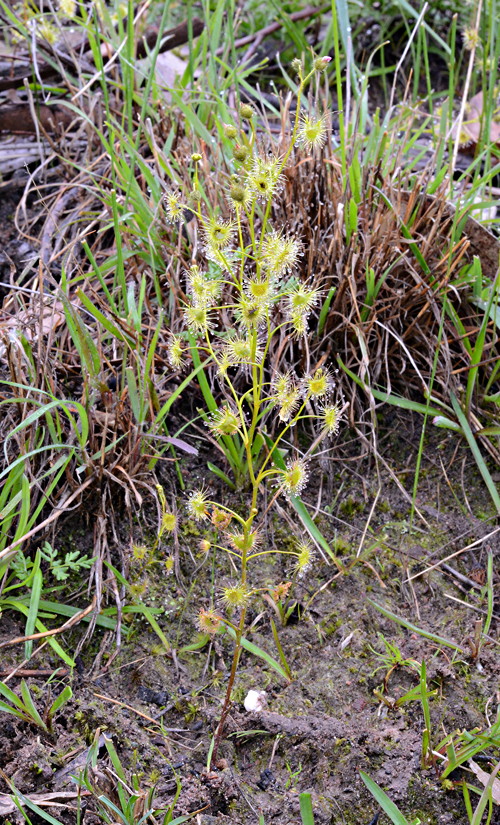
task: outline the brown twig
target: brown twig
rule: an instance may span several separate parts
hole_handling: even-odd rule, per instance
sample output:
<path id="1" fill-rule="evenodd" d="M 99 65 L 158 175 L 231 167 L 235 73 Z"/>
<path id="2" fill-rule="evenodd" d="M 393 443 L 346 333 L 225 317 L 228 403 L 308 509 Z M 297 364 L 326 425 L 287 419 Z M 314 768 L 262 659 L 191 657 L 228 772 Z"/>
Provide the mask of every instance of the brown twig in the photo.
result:
<path id="1" fill-rule="evenodd" d="M 109 696 L 94 692 L 94 696 L 126 709 L 145 719 L 145 720 L 154 724 L 158 724 L 158 722 L 153 718 L 143 713 L 132 706 L 121 701 L 115 699 Z"/>
<path id="2" fill-rule="evenodd" d="M 0 553 L 0 559 L 7 557 L 11 554 L 12 550 L 24 542 L 56 520 L 62 513 L 68 509 L 69 504 L 73 502 L 95 479 L 92 475 L 84 482 L 77 489 L 67 500 L 63 502 L 59 509 L 53 511 L 49 517 L 35 527 L 3 549 Z"/>
<path id="3" fill-rule="evenodd" d="M 78 623 L 88 615 L 95 609 L 96 601 L 95 596 L 90 605 L 88 605 L 85 609 L 71 617 L 64 624 L 58 628 L 15 638 L 4 642 L 0 643 L 0 648 L 19 644 L 28 641 L 41 639 L 61 634 Z"/>
<path id="4" fill-rule="evenodd" d="M 256 48 L 266 36 L 280 29 L 284 25 L 282 20 L 274 22 L 254 33 L 236 40 L 234 45 L 237 49 L 257 41 Z M 331 6 L 313 7 L 308 6 L 304 9 L 293 13 L 289 15 L 289 20 L 293 22 L 306 18 L 311 17 L 329 10 Z M 225 47 L 221 47 L 216 52 L 216 57 L 221 55 L 225 52 Z M 244 56 L 248 59 L 248 53 Z"/>
<path id="5" fill-rule="evenodd" d="M 60 677 L 69 675 L 70 671 L 66 668 L 59 668 L 55 670 L 51 669 L 39 669 L 21 668 L 15 670 L 14 674 L 13 671 L 4 669 L 0 670 L 0 677 L 2 678 L 11 676 L 12 674 L 18 677 L 29 678 L 27 677 L 37 678 L 37 677 L 41 678 L 50 677 L 56 675 Z"/>
<path id="6" fill-rule="evenodd" d="M 491 538 L 500 531 L 500 527 L 496 527 L 495 529 L 486 535 L 449 555 L 448 556 L 423 570 L 417 572 L 408 577 L 403 583 L 418 578 L 441 566 L 446 562 L 471 549 L 484 543 L 486 540 Z"/>

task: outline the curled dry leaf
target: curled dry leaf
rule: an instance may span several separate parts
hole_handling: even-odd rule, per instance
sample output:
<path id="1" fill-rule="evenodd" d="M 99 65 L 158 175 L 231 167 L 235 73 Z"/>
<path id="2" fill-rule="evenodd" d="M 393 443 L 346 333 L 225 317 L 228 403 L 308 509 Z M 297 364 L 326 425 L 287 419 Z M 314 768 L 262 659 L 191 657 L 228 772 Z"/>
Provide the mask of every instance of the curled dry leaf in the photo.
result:
<path id="1" fill-rule="evenodd" d="M 481 125 L 484 105 L 483 92 L 481 91 L 470 99 L 466 106 L 464 119 L 460 126 L 460 136 L 459 143 L 462 148 L 470 149 L 474 150 L 480 138 Z M 500 111 L 496 109 L 491 120 L 489 132 L 489 142 L 500 145 L 500 120 L 498 119 Z M 452 135 L 455 140 L 458 128 L 460 124 L 456 124 L 453 130 Z"/>
<path id="2" fill-rule="evenodd" d="M 83 790 L 78 793 L 73 792 L 35 793 L 25 796 L 29 801 L 40 807 L 48 807 L 55 806 L 59 808 L 74 802 L 78 797 L 90 795 L 88 791 Z M 4 816 L 15 813 L 19 811 L 19 802 L 22 802 L 16 794 L 14 802 L 14 795 L 8 794 L 0 793 L 0 816 Z"/>
<path id="3" fill-rule="evenodd" d="M 0 319 L 0 358 L 5 354 L 5 346 L 9 340 L 12 344 L 20 333 L 32 345 L 40 335 L 45 336 L 56 330 L 64 320 L 64 307 L 57 301 L 43 305 L 41 311 L 35 312 L 31 310 L 22 310 L 14 314 L 4 314 Z"/>
<path id="4" fill-rule="evenodd" d="M 495 777 L 492 781 L 492 775 L 482 769 L 474 760 L 470 759 L 469 762 L 469 766 L 480 782 L 486 787 L 486 785 L 490 784 L 492 791 L 492 799 L 495 804 L 500 805 L 500 781 Z M 497 773 L 500 768 L 500 762 L 496 767 L 493 773 Z"/>

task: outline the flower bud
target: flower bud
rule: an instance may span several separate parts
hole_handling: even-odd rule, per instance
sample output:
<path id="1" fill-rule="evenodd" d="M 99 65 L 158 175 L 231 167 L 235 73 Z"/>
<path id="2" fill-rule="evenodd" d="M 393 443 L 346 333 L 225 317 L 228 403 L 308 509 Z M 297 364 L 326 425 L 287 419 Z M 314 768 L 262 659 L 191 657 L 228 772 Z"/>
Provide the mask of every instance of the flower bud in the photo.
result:
<path id="1" fill-rule="evenodd" d="M 221 624 L 221 619 L 211 610 L 200 609 L 197 624 L 200 631 L 209 635 L 215 635 L 217 632 Z"/>
<path id="2" fill-rule="evenodd" d="M 291 66 L 292 70 L 297 74 L 300 74 L 302 70 L 302 61 L 298 58 L 294 58 L 292 61 Z"/>
<path id="3" fill-rule="evenodd" d="M 199 185 L 197 181 L 194 181 L 192 190 L 188 194 L 187 201 L 190 206 L 192 205 L 195 208 L 197 208 L 201 199 L 201 191 Z M 189 211 L 186 219 L 190 221 L 190 217 Z"/>
<path id="4" fill-rule="evenodd" d="M 162 516 L 161 528 L 161 533 L 166 532 L 174 532 L 178 526 L 178 522 L 176 514 L 172 512 L 165 511 Z"/>
<path id="5" fill-rule="evenodd" d="M 239 162 L 244 163 L 248 157 L 249 151 L 245 146 L 236 145 L 233 149 L 233 155 L 235 159 Z"/>
<path id="6" fill-rule="evenodd" d="M 324 56 L 315 60 L 314 65 L 314 69 L 319 72 L 320 72 L 326 69 L 332 58 L 328 56 Z"/>
<path id="7" fill-rule="evenodd" d="M 224 124 L 224 132 L 226 137 L 230 139 L 234 139 L 238 136 L 238 131 L 234 125 L 228 124 Z"/>
<path id="8" fill-rule="evenodd" d="M 239 184 L 233 184 L 230 189 L 230 196 L 231 200 L 237 204 L 244 204 L 248 198 L 247 192 L 244 187 Z"/>
<path id="9" fill-rule="evenodd" d="M 242 104 L 240 107 L 240 115 L 242 119 L 247 120 L 251 120 L 254 115 L 254 111 L 253 107 L 248 104 Z"/>
<path id="10" fill-rule="evenodd" d="M 200 162 L 202 159 L 202 155 L 198 153 L 193 153 L 191 156 L 191 160 L 196 163 Z"/>

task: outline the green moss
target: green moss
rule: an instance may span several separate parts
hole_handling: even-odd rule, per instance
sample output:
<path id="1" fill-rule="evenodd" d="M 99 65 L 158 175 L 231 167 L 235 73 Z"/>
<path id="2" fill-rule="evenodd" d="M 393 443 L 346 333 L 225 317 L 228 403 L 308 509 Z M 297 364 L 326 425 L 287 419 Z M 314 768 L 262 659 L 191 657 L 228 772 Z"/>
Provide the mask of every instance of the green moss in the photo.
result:
<path id="1" fill-rule="evenodd" d="M 150 773 L 146 778 L 146 784 L 151 786 L 155 786 L 159 781 L 161 777 L 161 771 L 157 769 L 153 769 Z"/>
<path id="2" fill-rule="evenodd" d="M 343 623 L 342 618 L 333 613 L 323 619 L 320 624 L 320 627 L 324 635 L 328 637 L 334 634 Z"/>
<path id="3" fill-rule="evenodd" d="M 352 750 L 352 746 L 348 739 L 344 738 L 340 738 L 335 741 L 335 754 L 336 758 L 346 758 L 350 754 Z"/>
<path id="4" fill-rule="evenodd" d="M 331 545 L 334 552 L 337 555 L 349 553 L 351 549 L 351 544 L 339 536 L 336 536 Z"/>
<path id="5" fill-rule="evenodd" d="M 249 688 L 241 683 L 235 685 L 232 694 L 232 701 L 236 704 L 243 704 L 245 698 L 247 694 Z"/>
<path id="6" fill-rule="evenodd" d="M 342 502 L 340 506 L 340 511 L 343 515 L 347 517 L 351 517 L 364 510 L 364 506 L 363 502 L 358 501 L 352 496 L 350 496 Z"/>

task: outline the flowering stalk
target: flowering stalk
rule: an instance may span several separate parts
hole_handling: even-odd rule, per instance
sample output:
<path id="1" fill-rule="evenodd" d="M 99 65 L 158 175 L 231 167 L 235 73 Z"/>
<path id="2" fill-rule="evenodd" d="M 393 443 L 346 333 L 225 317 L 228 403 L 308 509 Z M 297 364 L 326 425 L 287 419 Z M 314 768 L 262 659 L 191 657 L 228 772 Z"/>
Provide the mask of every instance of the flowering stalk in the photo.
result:
<path id="1" fill-rule="evenodd" d="M 309 317 L 320 299 L 319 290 L 295 277 L 302 251 L 300 240 L 270 227 L 272 204 L 284 184 L 284 169 L 296 144 L 314 149 L 326 140 L 326 117 L 315 119 L 301 111 L 301 97 L 312 76 L 326 67 L 329 58 L 320 58 L 304 77 L 300 60 L 295 66 L 299 80 L 296 112 L 289 145 L 283 157 L 264 155 L 257 145 L 254 111 L 247 103 L 240 107 L 240 118 L 245 126 L 225 125 L 226 136 L 235 142 L 233 150 L 235 169 L 227 197 L 235 213 L 228 219 L 202 214 L 198 172 L 195 165 L 194 195 L 184 200 L 172 190 L 165 195 L 165 215 L 172 223 L 182 220 L 186 208 L 198 221 L 210 270 L 193 263 L 186 275 L 186 292 L 190 299 L 184 309 L 186 331 L 172 335 L 169 356 L 178 367 L 187 350 L 182 346 L 186 336 L 197 365 L 202 355 L 215 366 L 224 399 L 218 404 L 213 400 L 206 422 L 211 434 L 225 449 L 238 481 L 244 470 L 252 492 L 246 517 L 209 498 L 206 489 L 193 492 L 187 505 L 191 516 L 200 521 L 210 520 L 219 537 L 216 546 L 226 550 L 238 567 L 238 580 L 222 590 L 221 601 L 227 614 L 237 613 L 236 621 L 204 608 L 199 614 L 199 628 L 205 633 L 215 633 L 223 622 L 233 628 L 235 638 L 234 653 L 221 717 L 216 731 L 212 757 L 215 761 L 229 710 L 241 652 L 249 601 L 260 592 L 250 586 L 250 561 L 267 552 L 285 552 L 296 561 L 292 579 L 310 567 L 313 548 L 298 538 L 294 550 L 258 550 L 260 531 L 254 527 L 259 516 L 259 494 L 263 484 L 273 480 L 277 495 L 298 496 L 308 480 L 307 456 L 291 455 L 283 469 L 275 465 L 274 456 L 294 425 L 307 417 L 320 425 L 309 457 L 321 440 L 337 432 L 341 415 L 340 405 L 330 400 L 336 384 L 329 369 L 322 366 L 299 378 L 292 371 L 272 376 L 268 357 L 275 338 L 284 332 L 295 339 L 307 336 Z M 266 454 L 260 459 L 261 445 L 270 441 L 260 435 L 265 423 L 274 414 L 279 430 Z M 278 599 L 291 585 L 284 583 L 272 589 Z M 243 465 L 233 458 L 241 453 L 247 458 Z"/>

